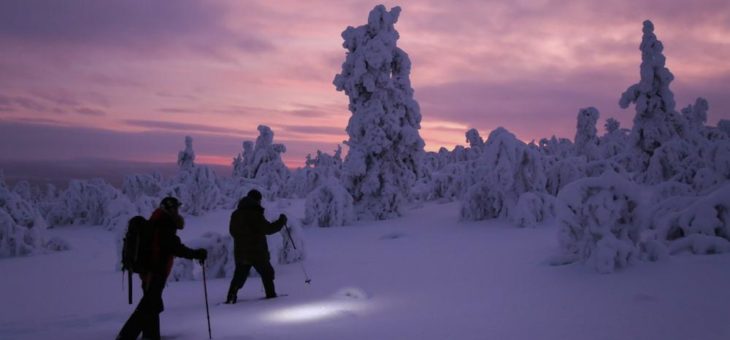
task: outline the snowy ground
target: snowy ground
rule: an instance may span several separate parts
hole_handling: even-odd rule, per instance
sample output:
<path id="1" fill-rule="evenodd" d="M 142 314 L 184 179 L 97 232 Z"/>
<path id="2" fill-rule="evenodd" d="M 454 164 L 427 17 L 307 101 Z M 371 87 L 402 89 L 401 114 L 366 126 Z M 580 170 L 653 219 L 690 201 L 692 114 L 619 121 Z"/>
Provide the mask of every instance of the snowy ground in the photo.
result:
<path id="1" fill-rule="evenodd" d="M 250 278 L 235 305 L 215 305 L 224 299 L 229 279 L 217 279 L 208 281 L 213 339 L 730 339 L 730 255 L 698 256 L 679 255 L 661 263 L 643 263 L 606 276 L 579 265 L 552 267 L 545 262 L 556 249 L 556 228 L 518 229 L 501 222 L 457 223 L 458 204 L 428 204 L 399 219 L 330 229 L 304 229 L 309 255 L 305 265 L 313 281 L 307 286 L 299 264 L 276 266 L 278 291 L 290 295 L 274 300 L 253 300 L 264 295 L 258 278 Z M 114 271 L 115 255 L 114 235 L 97 227 L 74 227 L 51 231 L 69 240 L 74 250 L 48 255 L 0 260 L 0 339 L 112 339 L 134 307 L 127 304 L 121 273 Z M 166 311 L 161 314 L 162 335 L 174 339 L 207 339 L 207 331 L 202 281 L 170 282 L 165 292 Z M 210 229 L 226 233 L 229 211 L 221 211 L 199 218 L 190 218 L 181 236 L 184 242 Z M 290 215 L 301 215 L 301 204 L 296 204 Z M 279 244 L 278 235 L 270 238 L 270 245 Z M 135 298 L 140 293 L 135 281 Z"/>

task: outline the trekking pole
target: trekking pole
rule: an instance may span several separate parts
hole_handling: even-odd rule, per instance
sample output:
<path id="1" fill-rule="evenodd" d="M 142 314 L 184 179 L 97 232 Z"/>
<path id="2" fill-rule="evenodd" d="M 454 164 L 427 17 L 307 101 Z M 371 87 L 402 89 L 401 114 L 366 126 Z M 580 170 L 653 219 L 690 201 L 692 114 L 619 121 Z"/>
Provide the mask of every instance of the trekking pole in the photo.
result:
<path id="1" fill-rule="evenodd" d="M 200 262 L 202 269 L 204 285 L 205 300 L 207 319 L 208 329 L 209 335 L 209 339 L 212 339 L 211 327 L 210 322 L 210 318 L 208 302 L 207 285 L 206 281 L 205 266 L 205 260 L 201 261 Z"/>
<path id="2" fill-rule="evenodd" d="M 310 285 L 311 281 L 311 280 L 307 274 L 302 259 L 299 263 L 305 277 L 305 283 Z M 296 244 L 291 235 L 290 230 L 287 224 L 285 224 L 284 227 L 287 232 L 287 234 L 289 237 L 291 242 L 294 249 L 297 250 Z"/>

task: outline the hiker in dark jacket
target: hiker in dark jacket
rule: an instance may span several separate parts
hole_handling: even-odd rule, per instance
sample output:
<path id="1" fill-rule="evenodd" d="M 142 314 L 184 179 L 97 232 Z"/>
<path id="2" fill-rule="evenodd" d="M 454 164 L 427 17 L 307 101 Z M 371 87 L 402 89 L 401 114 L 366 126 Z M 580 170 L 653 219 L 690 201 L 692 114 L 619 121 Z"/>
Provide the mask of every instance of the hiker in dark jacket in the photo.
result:
<path id="1" fill-rule="evenodd" d="M 164 309 L 162 298 L 162 294 L 167 278 L 171 271 L 174 257 L 180 257 L 204 261 L 207 257 L 207 251 L 202 248 L 193 250 L 181 243 L 180 239 L 176 234 L 177 230 L 183 228 L 185 222 L 178 212 L 180 203 L 175 197 L 166 197 L 161 202 L 159 208 L 155 210 L 149 220 L 152 229 L 148 269 L 144 272 L 139 274 L 142 282 L 143 296 L 138 305 L 117 336 L 117 340 L 136 339 L 141 332 L 144 339 L 160 339 L 159 315 Z"/>
<path id="2" fill-rule="evenodd" d="M 232 304 L 236 303 L 238 290 L 242 288 L 252 267 L 260 274 L 267 298 L 273 298 L 277 296 L 274 284 L 274 270 L 270 262 L 270 256 L 266 236 L 278 232 L 287 223 L 287 217 L 282 213 L 275 222 L 268 222 L 264 215 L 264 209 L 261 205 L 262 194 L 256 190 L 251 190 L 244 198 L 239 201 L 237 209 L 231 215 L 229 229 L 234 241 L 235 270 L 228 293 L 226 303 Z"/>

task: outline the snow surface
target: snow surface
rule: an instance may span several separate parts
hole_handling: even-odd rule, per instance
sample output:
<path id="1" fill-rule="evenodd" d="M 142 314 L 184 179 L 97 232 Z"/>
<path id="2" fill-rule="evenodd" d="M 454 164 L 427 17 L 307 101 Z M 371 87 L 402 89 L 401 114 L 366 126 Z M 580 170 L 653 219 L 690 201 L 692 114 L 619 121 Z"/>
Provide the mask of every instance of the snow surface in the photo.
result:
<path id="1" fill-rule="evenodd" d="M 679 254 L 655 263 L 641 262 L 609 275 L 601 275 L 585 265 L 549 266 L 548 261 L 558 250 L 556 225 L 544 225 L 538 228 L 515 228 L 504 220 L 458 222 L 459 202 L 443 204 L 426 203 L 418 209 L 406 210 L 402 218 L 373 222 L 356 222 L 353 226 L 338 228 L 306 228 L 298 230 L 307 244 L 307 257 L 303 265 L 313 282 L 305 286 L 301 263 L 279 265 L 274 258 L 281 244 L 280 233 L 269 238 L 278 291 L 290 295 L 274 300 L 258 301 L 264 295 L 258 278 L 251 278 L 240 292 L 238 305 L 219 305 L 226 293 L 230 278 L 211 279 L 207 281 L 213 339 L 730 339 L 730 270 L 730 254 L 704 255 Z M 134 307 L 127 304 L 121 272 L 116 271 L 115 234 L 97 226 L 71 226 L 47 230 L 49 235 L 62 237 L 72 243 L 69 251 L 0 260 L 0 302 L 0 339 L 113 339 Z M 161 315 L 162 337 L 181 339 L 208 339 L 202 281 L 169 281 L 164 295 L 166 310 Z M 187 216 L 186 228 L 179 233 L 186 244 L 210 232 L 226 235 L 230 210 L 223 209 L 199 217 Z M 278 203 L 292 220 L 304 216 L 304 199 Z M 140 298 L 139 284 L 135 283 L 135 300 Z M 193 274 L 200 278 L 200 268 L 196 267 Z"/>

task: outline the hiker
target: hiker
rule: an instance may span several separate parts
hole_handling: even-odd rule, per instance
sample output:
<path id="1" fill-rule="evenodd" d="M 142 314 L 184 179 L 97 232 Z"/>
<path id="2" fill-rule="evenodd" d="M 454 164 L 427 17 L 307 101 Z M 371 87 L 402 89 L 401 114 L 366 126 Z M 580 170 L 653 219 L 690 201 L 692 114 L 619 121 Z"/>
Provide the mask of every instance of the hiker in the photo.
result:
<path id="1" fill-rule="evenodd" d="M 126 322 L 117 336 L 117 340 L 136 339 L 141 332 L 144 339 L 160 339 L 159 315 L 164 309 L 162 298 L 162 294 L 168 276 L 172 268 L 174 257 L 183 257 L 189 259 L 196 259 L 202 262 L 207 258 L 207 251 L 202 248 L 193 250 L 182 244 L 176 232 L 184 227 L 184 221 L 178 210 L 181 204 L 175 197 L 166 197 L 161 202 L 159 208 L 154 211 L 149 220 L 149 227 L 152 228 L 149 247 L 148 262 L 145 271 L 139 274 L 142 282 L 143 296 L 135 310 Z"/>
<path id="2" fill-rule="evenodd" d="M 249 192 L 246 197 L 240 200 L 236 210 L 232 213 L 229 226 L 230 233 L 234 240 L 234 248 L 235 270 L 228 293 L 226 303 L 231 304 L 236 303 L 238 290 L 242 288 L 252 267 L 259 273 L 265 290 L 266 298 L 273 298 L 277 297 L 274 284 L 274 270 L 270 262 L 270 256 L 266 236 L 278 232 L 287 223 L 287 217 L 282 213 L 275 222 L 268 222 L 264 216 L 264 209 L 261 205 L 262 196 L 260 192 L 254 189 Z"/>

